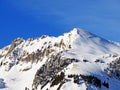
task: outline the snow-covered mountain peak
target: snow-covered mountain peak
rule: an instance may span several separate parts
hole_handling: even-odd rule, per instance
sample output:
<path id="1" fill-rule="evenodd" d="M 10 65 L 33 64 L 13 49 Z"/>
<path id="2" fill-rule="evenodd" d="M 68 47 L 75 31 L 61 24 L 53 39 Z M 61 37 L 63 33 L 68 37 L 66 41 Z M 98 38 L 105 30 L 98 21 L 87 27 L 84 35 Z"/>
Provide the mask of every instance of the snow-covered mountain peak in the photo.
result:
<path id="1" fill-rule="evenodd" d="M 87 37 L 85 38 L 92 36 L 96 36 L 91 33 L 87 31 L 80 28 L 75 28 L 69 32 L 71 34 L 75 36 L 75 38 L 78 34 L 80 37 Z"/>
<path id="2" fill-rule="evenodd" d="M 75 28 L 69 32 L 59 36 L 60 37 L 52 37 L 44 35 L 38 38 L 30 38 L 26 40 L 19 38 L 16 39 L 9 45 L 0 50 L 0 73 L 1 71 L 0 78 L 0 89 L 5 90 L 59 90 L 111 90 L 116 90 L 120 87 L 119 82 L 120 84 L 120 71 L 119 67 L 120 63 L 120 45 L 117 45 L 113 42 L 111 42 L 91 33 L 85 30 L 79 28 Z"/>
<path id="3" fill-rule="evenodd" d="M 72 29 L 71 33 L 76 34 L 87 34 L 88 32 L 80 28 L 73 28 L 73 31 Z"/>

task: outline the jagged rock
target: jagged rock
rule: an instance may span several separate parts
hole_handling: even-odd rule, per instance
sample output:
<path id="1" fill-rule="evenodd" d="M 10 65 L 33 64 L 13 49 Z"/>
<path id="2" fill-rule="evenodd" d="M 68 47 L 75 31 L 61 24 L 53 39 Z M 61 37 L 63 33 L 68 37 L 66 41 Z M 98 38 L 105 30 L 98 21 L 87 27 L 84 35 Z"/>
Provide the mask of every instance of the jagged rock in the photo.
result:
<path id="1" fill-rule="evenodd" d="M 45 35 L 41 36 L 41 39 L 43 39 L 47 37 L 48 36 Z"/>
<path id="2" fill-rule="evenodd" d="M 107 73 L 110 77 L 113 76 L 117 78 L 118 79 L 120 79 L 120 58 L 117 58 L 117 59 L 113 61 L 110 63 L 109 64 L 109 68 L 106 69 Z"/>
<path id="3" fill-rule="evenodd" d="M 24 41 L 22 38 L 18 38 L 14 40 L 11 45 L 9 49 L 9 52 L 8 50 L 6 57 L 13 49 Z"/>
<path id="4" fill-rule="evenodd" d="M 34 79 L 33 84 L 34 87 L 37 87 L 39 84 L 43 86 L 45 83 L 46 85 L 46 81 L 47 82 L 50 80 L 59 72 L 70 64 L 76 60 L 74 59 L 68 58 L 64 58 L 64 60 L 61 56 L 61 53 L 59 53 L 56 55 L 51 57 L 49 61 L 47 62 L 45 62 L 47 63 L 43 65 L 37 72 Z"/>

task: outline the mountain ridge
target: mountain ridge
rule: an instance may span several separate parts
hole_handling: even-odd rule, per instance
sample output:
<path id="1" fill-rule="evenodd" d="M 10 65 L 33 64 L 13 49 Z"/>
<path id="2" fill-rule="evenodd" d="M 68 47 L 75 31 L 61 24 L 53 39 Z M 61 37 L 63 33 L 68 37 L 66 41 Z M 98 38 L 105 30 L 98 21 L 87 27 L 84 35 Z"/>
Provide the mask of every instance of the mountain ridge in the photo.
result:
<path id="1" fill-rule="evenodd" d="M 27 40 L 20 38 L 15 39 L 11 44 L 7 46 L 0 50 L 0 73 L 1 71 L 0 78 L 4 80 L 0 80 L 0 89 L 7 90 L 20 90 L 69 90 L 73 90 L 73 86 L 75 90 L 109 90 L 114 90 L 120 87 L 119 82 L 120 71 L 119 67 L 120 55 L 120 46 L 113 42 L 104 39 L 100 37 L 82 29 L 78 28 L 75 28 L 69 32 L 57 37 L 49 36 L 44 35 L 39 38 L 31 38 Z M 114 85 L 117 85 L 117 87 L 114 87 Z M 27 76 L 29 75 L 30 77 Z M 112 82 L 114 81 L 115 83 Z"/>

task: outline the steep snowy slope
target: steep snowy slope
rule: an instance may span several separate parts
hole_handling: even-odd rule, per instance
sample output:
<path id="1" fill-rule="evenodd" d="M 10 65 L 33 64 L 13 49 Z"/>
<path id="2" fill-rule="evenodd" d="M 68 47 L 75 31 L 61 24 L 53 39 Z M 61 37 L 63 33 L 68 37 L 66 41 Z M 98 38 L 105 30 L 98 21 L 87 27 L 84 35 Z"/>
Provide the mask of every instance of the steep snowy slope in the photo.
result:
<path id="1" fill-rule="evenodd" d="M 7 46 L 0 50 L 0 89 L 3 90 L 74 90 L 118 90 L 118 88 L 120 88 L 119 82 L 120 84 L 120 45 L 110 41 L 108 41 L 91 33 L 84 30 L 78 28 L 74 28 L 73 30 L 58 37 L 42 36 L 39 38 L 31 38 L 27 40 L 20 38 L 15 39 L 11 44 Z"/>

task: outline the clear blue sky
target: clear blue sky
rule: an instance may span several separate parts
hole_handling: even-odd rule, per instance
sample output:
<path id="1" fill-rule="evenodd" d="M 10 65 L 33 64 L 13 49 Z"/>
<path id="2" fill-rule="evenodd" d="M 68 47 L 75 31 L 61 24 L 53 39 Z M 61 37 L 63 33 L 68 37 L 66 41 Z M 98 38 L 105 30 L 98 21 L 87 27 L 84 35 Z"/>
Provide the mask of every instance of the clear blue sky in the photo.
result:
<path id="1" fill-rule="evenodd" d="M 0 0 L 0 48 L 1 48 L 6 45 L 11 43 L 12 40 L 18 37 L 22 37 L 25 39 L 32 37 L 38 37 L 44 34 L 50 35 L 57 36 L 65 32 L 67 32 L 71 30 L 71 29 L 75 27 L 79 27 L 89 31 L 102 37 L 106 39 L 112 40 L 115 41 L 120 41 L 120 0 Z"/>

